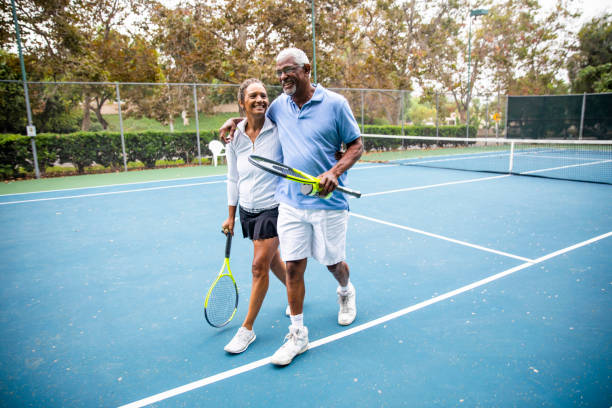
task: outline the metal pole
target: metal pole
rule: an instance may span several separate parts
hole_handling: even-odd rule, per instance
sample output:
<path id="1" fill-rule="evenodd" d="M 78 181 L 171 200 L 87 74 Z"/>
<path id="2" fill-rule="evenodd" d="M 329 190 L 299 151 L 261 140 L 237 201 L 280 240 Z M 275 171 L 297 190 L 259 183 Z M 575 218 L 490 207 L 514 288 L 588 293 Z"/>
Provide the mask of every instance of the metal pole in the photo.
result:
<path id="1" fill-rule="evenodd" d="M 470 77 L 471 55 L 471 23 L 472 19 L 470 15 L 469 20 L 469 29 L 468 52 L 468 73 L 467 80 L 466 99 L 466 103 L 467 107 L 466 112 L 466 138 L 470 137 L 469 136 L 469 126 L 470 114 L 469 110 L 470 104 Z"/>
<path id="2" fill-rule="evenodd" d="M 40 179 L 40 172 L 38 164 L 37 152 L 35 139 L 36 133 L 36 129 L 32 121 L 31 107 L 30 105 L 28 88 L 27 77 L 23 57 L 19 25 L 17 19 L 15 4 L 14 0 L 11 0 L 12 11 L 17 41 L 18 50 L 20 62 L 26 107 L 27 121 L 28 121 L 27 130 L 27 135 L 30 137 L 33 157 L 33 161 L 35 173 L 35 178 Z"/>
<path id="3" fill-rule="evenodd" d="M 508 113 L 509 97 L 511 96 L 507 95 L 506 97 L 505 114 L 505 118 L 504 116 L 505 122 L 505 132 L 504 137 L 507 138 L 508 136 L 507 130 L 508 128 Z"/>
<path id="4" fill-rule="evenodd" d="M 315 18 L 316 20 L 315 13 L 314 0 L 311 0 L 312 14 L 312 22 L 313 44 L 313 63 L 314 79 L 314 83 L 317 84 L 317 74 L 316 55 L 316 44 L 315 23 Z"/>
<path id="5" fill-rule="evenodd" d="M 490 120 L 489 113 L 489 105 L 490 103 L 488 98 L 487 97 L 486 114 L 487 121 L 486 132 L 486 137 L 490 136 L 489 135 Z"/>
<path id="6" fill-rule="evenodd" d="M 497 108 L 496 113 L 499 113 L 500 111 L 500 100 L 499 83 L 498 85 L 497 104 Z M 496 126 L 495 133 L 496 138 L 500 137 L 499 136 L 499 120 L 496 120 L 495 123 L 495 128 Z"/>
<path id="7" fill-rule="evenodd" d="M 582 140 L 583 136 L 583 129 L 585 112 L 586 100 L 586 93 L 583 93 L 582 107 L 581 114 L 580 124 L 579 133 L 579 140 Z"/>
<path id="8" fill-rule="evenodd" d="M 404 135 L 404 92 L 402 89 L 400 92 L 400 102 L 401 106 L 400 106 L 401 126 L 401 133 L 403 137 Z"/>
<path id="9" fill-rule="evenodd" d="M 364 90 L 362 90 L 360 91 L 361 97 L 361 129 L 362 133 L 365 133 L 364 128 Z"/>
<path id="10" fill-rule="evenodd" d="M 116 94 L 117 98 L 118 110 L 120 129 L 122 149 L 123 160 L 124 166 L 124 171 L 126 172 L 128 171 L 127 162 L 127 157 L 125 145 L 124 129 L 123 127 L 122 116 L 121 103 L 119 87 L 119 83 L 117 81 L 116 86 Z"/>
<path id="11" fill-rule="evenodd" d="M 439 137 L 439 95 L 436 91 L 435 97 L 436 95 L 436 137 Z"/>
<path id="12" fill-rule="evenodd" d="M 199 129 L 199 116 L 198 112 L 197 95 L 196 86 L 197 85 L 193 84 L 193 91 L 194 105 L 195 113 L 196 131 L 197 145 L 198 157 L 198 161 L 200 166 L 202 165 L 201 156 L 200 130 Z"/>

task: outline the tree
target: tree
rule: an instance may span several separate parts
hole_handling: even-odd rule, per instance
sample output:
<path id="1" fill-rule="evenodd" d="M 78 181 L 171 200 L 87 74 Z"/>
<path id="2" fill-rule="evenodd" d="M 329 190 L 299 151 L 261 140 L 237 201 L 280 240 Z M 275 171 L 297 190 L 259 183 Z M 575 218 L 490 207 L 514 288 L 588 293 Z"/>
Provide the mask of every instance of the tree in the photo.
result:
<path id="1" fill-rule="evenodd" d="M 578 52 L 571 57 L 568 63 L 568 70 L 573 92 L 612 92 L 612 14 L 607 14 L 602 17 L 593 19 L 582 27 L 578 34 L 579 44 L 577 48 Z"/>

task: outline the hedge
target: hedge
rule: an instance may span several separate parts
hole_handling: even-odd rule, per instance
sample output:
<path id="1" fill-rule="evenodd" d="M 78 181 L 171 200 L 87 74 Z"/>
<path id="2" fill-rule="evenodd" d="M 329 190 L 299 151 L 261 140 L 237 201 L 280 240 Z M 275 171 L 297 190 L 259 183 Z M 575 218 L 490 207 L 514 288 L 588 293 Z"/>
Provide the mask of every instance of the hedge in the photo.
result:
<path id="1" fill-rule="evenodd" d="M 41 172 L 57 163 L 70 163 L 75 166 L 79 174 L 84 173 L 86 167 L 96 164 L 115 169 L 122 168 L 123 162 L 120 132 L 77 132 L 63 135 L 48 133 L 36 135 L 36 144 L 39 166 Z M 159 159 L 174 160 L 181 159 L 187 164 L 197 157 L 197 137 L 194 131 L 177 132 L 143 131 L 124 133 L 126 152 L 129 161 L 140 161 L 148 168 L 153 168 Z M 5 179 L 16 178 L 32 172 L 33 167 L 30 138 L 22 135 L 6 134 L 0 136 L 0 178 Z M 436 136 L 436 126 L 387 126 L 365 125 L 364 130 L 366 134 L 401 135 Z M 366 138 L 365 149 L 395 148 L 403 145 L 401 140 Z M 218 131 L 205 131 L 200 133 L 201 154 L 209 157 L 211 153 L 207 146 L 210 141 L 217 138 Z M 465 135 L 465 126 L 440 126 L 438 135 L 461 137 Z M 476 127 L 470 127 L 470 135 L 476 135 Z"/>
<path id="2" fill-rule="evenodd" d="M 36 145 L 39 168 L 42 174 L 46 168 L 58 164 L 72 163 L 79 174 L 84 174 L 85 168 L 95 164 L 119 170 L 123 165 L 121 135 L 117 132 L 77 132 L 63 135 L 47 133 L 36 135 Z M 143 162 L 146 168 L 154 168 L 157 160 L 164 159 L 171 160 L 182 159 L 188 163 L 197 157 L 197 136 L 195 132 L 158 132 L 146 131 L 124 133 L 125 147 L 128 160 Z M 10 179 L 23 176 L 33 171 L 32 152 L 30 138 L 22 135 L 6 134 L 0 136 L 0 179 Z M 207 148 L 208 142 L 218 137 L 218 132 L 214 131 L 200 132 L 201 155 L 205 156 L 213 154 Z"/>
<path id="3" fill-rule="evenodd" d="M 423 136 L 458 137 L 465 138 L 466 134 L 466 125 L 446 126 L 439 126 L 436 136 L 436 126 L 421 126 L 413 125 L 401 127 L 399 126 L 390 126 L 364 125 L 364 134 L 388 135 Z M 396 149 L 408 144 L 415 144 L 412 142 L 407 142 L 401 139 L 387 138 L 372 138 L 364 137 L 364 147 L 366 151 Z M 469 127 L 469 137 L 475 137 L 477 133 L 477 129 L 474 125 Z M 436 142 L 422 141 L 421 145 L 432 144 Z"/>

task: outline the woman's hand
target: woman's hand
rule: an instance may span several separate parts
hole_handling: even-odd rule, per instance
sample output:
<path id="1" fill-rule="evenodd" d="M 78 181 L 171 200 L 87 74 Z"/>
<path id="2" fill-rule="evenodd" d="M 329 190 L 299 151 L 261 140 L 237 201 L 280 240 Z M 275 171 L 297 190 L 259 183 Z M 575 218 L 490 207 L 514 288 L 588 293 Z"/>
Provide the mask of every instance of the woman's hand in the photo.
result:
<path id="1" fill-rule="evenodd" d="M 222 230 L 225 234 L 227 230 L 233 237 L 234 233 L 234 225 L 235 221 L 234 217 L 227 217 L 229 218 L 225 220 L 222 225 Z"/>

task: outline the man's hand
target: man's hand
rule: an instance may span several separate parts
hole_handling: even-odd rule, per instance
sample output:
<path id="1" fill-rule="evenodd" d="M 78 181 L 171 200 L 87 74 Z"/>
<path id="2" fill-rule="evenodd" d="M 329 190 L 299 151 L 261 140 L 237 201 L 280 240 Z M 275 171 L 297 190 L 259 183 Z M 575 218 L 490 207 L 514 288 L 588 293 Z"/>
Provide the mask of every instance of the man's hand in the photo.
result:
<path id="1" fill-rule="evenodd" d="M 339 184 L 337 176 L 330 170 L 318 176 L 319 182 L 319 196 L 324 197 L 326 196 L 335 190 Z"/>
<path id="2" fill-rule="evenodd" d="M 239 117 L 234 117 L 236 118 L 231 118 L 226 121 L 219 130 L 219 139 L 224 143 L 229 143 L 233 139 L 236 128 L 238 123 L 239 123 L 244 119 Z"/>
<path id="3" fill-rule="evenodd" d="M 330 170 L 318 176 L 320 183 L 319 182 L 320 189 L 319 194 L 322 198 L 336 189 L 338 185 L 338 179 L 341 175 L 355 164 L 361 156 L 363 152 L 363 145 L 361 137 L 360 137 L 347 144 L 347 149 L 343 152 L 336 152 L 335 156 L 338 161 Z"/>

